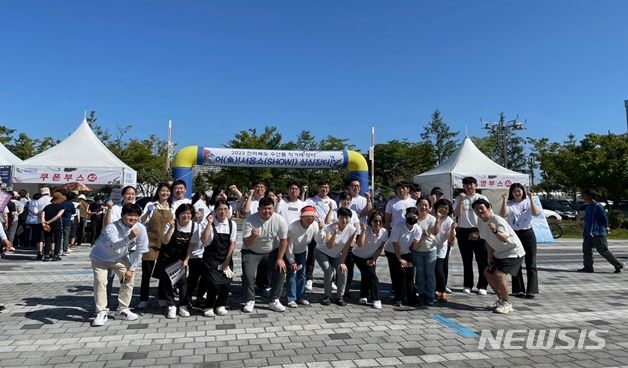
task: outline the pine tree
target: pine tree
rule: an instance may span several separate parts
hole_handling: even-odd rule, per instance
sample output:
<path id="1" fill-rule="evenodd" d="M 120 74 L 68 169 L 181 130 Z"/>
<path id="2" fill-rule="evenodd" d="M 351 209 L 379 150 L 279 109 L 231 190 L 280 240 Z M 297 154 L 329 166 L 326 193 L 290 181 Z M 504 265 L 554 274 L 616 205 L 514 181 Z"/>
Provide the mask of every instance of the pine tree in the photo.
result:
<path id="1" fill-rule="evenodd" d="M 444 161 L 454 152 L 457 146 L 457 142 L 454 138 L 460 133 L 458 131 L 452 132 L 446 122 L 443 121 L 440 111 L 436 110 L 432 115 L 431 121 L 425 126 L 421 136 L 423 142 L 431 144 L 433 148 L 434 157 L 437 165 L 441 164 Z"/>

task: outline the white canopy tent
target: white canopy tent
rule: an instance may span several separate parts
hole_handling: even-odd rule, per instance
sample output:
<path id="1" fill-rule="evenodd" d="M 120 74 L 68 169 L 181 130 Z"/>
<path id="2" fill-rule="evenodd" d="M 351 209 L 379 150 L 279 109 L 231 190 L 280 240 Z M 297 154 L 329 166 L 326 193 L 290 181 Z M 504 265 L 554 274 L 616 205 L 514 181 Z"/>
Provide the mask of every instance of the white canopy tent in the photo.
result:
<path id="1" fill-rule="evenodd" d="M 11 183 L 11 176 L 12 166 L 18 164 L 22 162 L 22 160 L 11 152 L 0 142 L 0 177 L 3 183 Z"/>
<path id="2" fill-rule="evenodd" d="M 420 185 L 424 193 L 429 193 L 433 187 L 440 187 L 447 198 L 452 199 L 454 189 L 462 189 L 462 178 L 472 176 L 478 180 L 478 188 L 494 204 L 499 203 L 499 196 L 507 190 L 513 182 L 518 182 L 525 186 L 529 185 L 529 179 L 528 175 L 509 170 L 497 164 L 481 152 L 467 136 L 459 148 L 444 162 L 436 168 L 413 177 L 414 182 Z"/>
<path id="3" fill-rule="evenodd" d="M 70 136 L 58 144 L 43 152 L 14 166 L 13 171 L 13 185 L 24 183 L 58 186 L 73 182 L 79 182 L 92 186 L 115 186 L 136 185 L 136 171 L 117 158 L 98 138 L 91 129 L 85 119 Z"/>

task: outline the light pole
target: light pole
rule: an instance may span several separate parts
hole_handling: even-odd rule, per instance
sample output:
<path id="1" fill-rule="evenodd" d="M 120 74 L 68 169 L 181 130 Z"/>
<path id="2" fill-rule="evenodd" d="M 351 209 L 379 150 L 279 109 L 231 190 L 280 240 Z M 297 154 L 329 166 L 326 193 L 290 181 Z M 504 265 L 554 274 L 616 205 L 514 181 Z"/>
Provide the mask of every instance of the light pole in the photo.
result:
<path id="1" fill-rule="evenodd" d="M 624 100 L 626 111 L 627 128 L 627 135 L 628 133 L 628 100 Z"/>
<path id="2" fill-rule="evenodd" d="M 502 114 L 500 120 L 496 122 L 484 121 L 481 118 L 481 122 L 484 124 L 483 129 L 487 130 L 492 133 L 496 136 L 501 147 L 502 156 L 503 160 L 503 166 L 508 168 L 508 152 L 507 147 L 508 141 L 508 137 L 507 133 L 511 130 L 525 130 L 524 123 L 520 121 L 518 117 L 514 119 L 509 121 L 505 121 Z"/>

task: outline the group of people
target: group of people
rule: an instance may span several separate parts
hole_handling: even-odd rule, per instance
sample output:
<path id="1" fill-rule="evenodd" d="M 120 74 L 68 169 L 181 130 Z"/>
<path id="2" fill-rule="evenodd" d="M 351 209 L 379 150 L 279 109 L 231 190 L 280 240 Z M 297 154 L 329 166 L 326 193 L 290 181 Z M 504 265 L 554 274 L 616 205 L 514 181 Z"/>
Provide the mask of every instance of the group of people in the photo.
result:
<path id="1" fill-rule="evenodd" d="M 447 302 L 450 290 L 447 286 L 449 253 L 454 243 L 458 243 L 463 261 L 464 277 L 462 292 L 486 295 L 489 284 L 498 298 L 492 308 L 498 313 L 509 313 L 512 309 L 508 289 L 508 275 L 512 276 L 513 296 L 532 298 L 539 292 L 536 265 L 536 242 L 530 220 L 541 212 L 522 185 L 515 182 L 504 196 L 498 217 L 487 199 L 476 191 L 477 181 L 471 177 L 463 178 L 463 191 L 451 203 L 440 188 L 434 188 L 428 196 L 422 196 L 420 190 L 405 181 L 395 185 L 396 197 L 388 201 L 383 212 L 376 208 L 369 193 L 361 194 L 360 180 L 350 180 L 337 202 L 329 196 L 330 186 L 326 181 L 319 182 L 316 194 L 306 200 L 298 183 L 290 182 L 282 199 L 271 196 L 264 181 L 256 182 L 246 196 L 235 187 L 216 188 L 209 198 L 199 194 L 190 199 L 185 197 L 186 185 L 183 181 L 159 184 L 153 198 L 143 209 L 135 203 L 135 187 L 123 187 L 121 204 L 103 204 L 102 232 L 95 240 L 90 255 L 94 272 L 94 292 L 97 315 L 92 324 L 100 327 L 108 320 L 108 300 L 115 275 L 120 279 L 117 319 L 133 320 L 139 317 L 130 309 L 135 271 L 142 270 L 138 309 L 145 309 L 149 306 L 151 278 L 158 279 L 157 298 L 167 318 L 188 317 L 192 306 L 202 309 L 205 317 L 226 315 L 231 283 L 235 274 L 232 257 L 237 247 L 238 225 L 232 218 L 236 212 L 246 216 L 241 230 L 242 312 L 249 313 L 255 309 L 257 285 L 269 294 L 269 310 L 279 312 L 309 304 L 308 293 L 312 291 L 314 264 L 318 263 L 324 275 L 322 304 L 345 306 L 350 296 L 354 267 L 358 266 L 361 276 L 358 303 L 382 309 L 376 263 L 382 253 L 386 257 L 396 306 L 430 306 L 436 301 Z M 60 222 L 64 213 L 62 193 L 53 192 L 49 211 L 42 211 L 42 224 Z M 55 249 L 44 248 L 54 255 L 62 251 L 63 242 L 58 240 L 53 229 L 48 236 Z M 229 191 L 239 197 L 235 204 L 227 202 Z M 480 273 L 475 282 L 473 257 Z M 592 224 L 590 232 L 600 232 L 600 226 Z M 522 274 L 522 263 L 525 258 L 526 278 Z M 280 301 L 285 286 L 286 302 Z M 599 244 L 590 242 L 592 247 L 603 248 Z"/>

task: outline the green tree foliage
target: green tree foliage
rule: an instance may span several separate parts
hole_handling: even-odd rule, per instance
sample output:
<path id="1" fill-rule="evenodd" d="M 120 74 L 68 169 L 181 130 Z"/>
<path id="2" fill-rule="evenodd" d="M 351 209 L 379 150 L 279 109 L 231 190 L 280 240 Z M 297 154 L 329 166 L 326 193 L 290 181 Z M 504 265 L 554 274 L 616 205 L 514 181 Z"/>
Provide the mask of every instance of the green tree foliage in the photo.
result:
<path id="1" fill-rule="evenodd" d="M 611 134 L 604 135 L 588 134 L 578 143 L 573 135 L 568 136 L 567 141 L 562 144 L 554 143 L 550 144 L 543 154 L 541 165 L 543 181 L 541 185 L 548 189 L 555 190 L 562 190 L 575 196 L 580 189 L 587 188 L 595 188 L 603 197 L 617 202 L 622 199 L 628 198 L 628 164 L 628 136 Z"/>
<path id="2" fill-rule="evenodd" d="M 436 164 L 438 165 L 445 161 L 456 149 L 458 144 L 455 138 L 459 133 L 458 131 L 452 132 L 447 124 L 443 119 L 439 110 L 437 110 L 432 114 L 431 121 L 427 123 L 421 135 L 423 142 L 431 144 L 433 148 L 433 155 L 435 156 Z"/>
<path id="3" fill-rule="evenodd" d="M 38 141 L 30 137 L 25 133 L 21 132 L 15 139 L 13 145 L 6 147 L 18 157 L 23 160 L 27 159 L 34 156 L 38 150 Z"/>
<path id="4" fill-rule="evenodd" d="M 15 132 L 15 129 L 11 129 L 6 127 L 2 125 L 0 125 L 0 143 L 1 143 L 6 146 L 13 140 L 13 136 Z"/>
<path id="5" fill-rule="evenodd" d="M 393 193 L 394 184 L 399 181 L 412 181 L 413 176 L 432 169 L 437 162 L 431 153 L 432 147 L 429 142 L 411 143 L 406 140 L 391 140 L 384 144 L 375 144 L 375 174 L 376 188 L 382 189 L 388 194 Z"/>
<path id="6" fill-rule="evenodd" d="M 527 171 L 527 163 L 525 153 L 525 141 L 522 137 L 518 136 L 517 131 L 508 126 L 510 122 L 507 122 L 504 114 L 500 112 L 499 121 L 491 126 L 486 137 L 488 141 L 476 146 L 492 160 L 505 167 L 512 170 L 522 172 Z"/>

